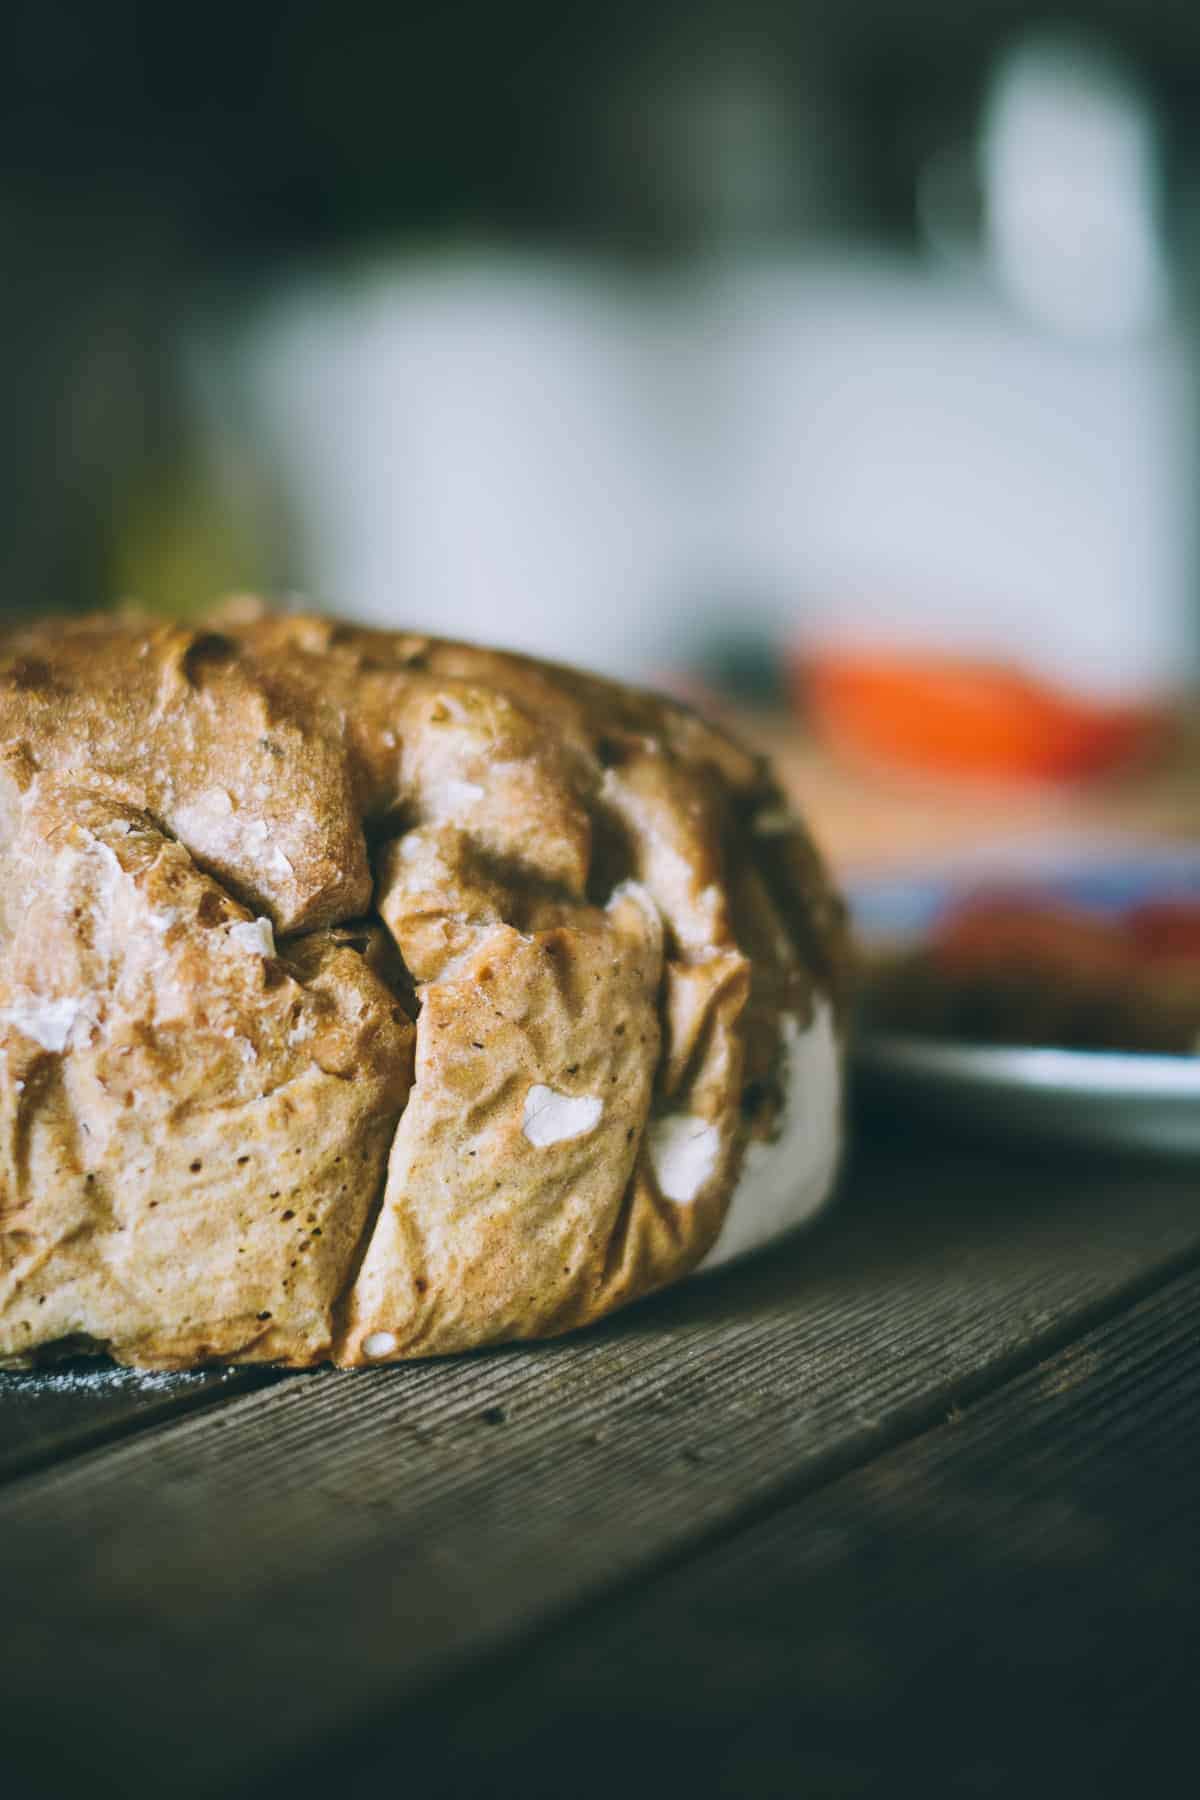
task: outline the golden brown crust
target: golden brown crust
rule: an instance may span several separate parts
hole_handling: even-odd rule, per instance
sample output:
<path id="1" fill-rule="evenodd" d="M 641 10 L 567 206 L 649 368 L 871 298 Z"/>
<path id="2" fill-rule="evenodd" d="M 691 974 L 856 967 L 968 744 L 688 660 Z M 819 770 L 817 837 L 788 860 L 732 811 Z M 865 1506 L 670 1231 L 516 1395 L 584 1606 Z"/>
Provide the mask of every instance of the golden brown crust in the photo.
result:
<path id="1" fill-rule="evenodd" d="M 589 1321 L 695 1267 L 721 1231 L 747 1138 L 769 1131 L 783 1017 L 809 1017 L 818 994 L 841 1006 L 846 948 L 841 910 L 809 841 L 754 758 L 679 706 L 577 673 L 469 646 L 239 608 L 205 631 L 129 620 L 85 620 L 9 632 L 0 643 L 0 1358 L 85 1342 L 142 1367 L 253 1359 L 354 1364 L 557 1332 Z M 711 1127 L 704 1177 L 685 1202 L 663 1195 L 653 1153 L 656 1119 Z"/>

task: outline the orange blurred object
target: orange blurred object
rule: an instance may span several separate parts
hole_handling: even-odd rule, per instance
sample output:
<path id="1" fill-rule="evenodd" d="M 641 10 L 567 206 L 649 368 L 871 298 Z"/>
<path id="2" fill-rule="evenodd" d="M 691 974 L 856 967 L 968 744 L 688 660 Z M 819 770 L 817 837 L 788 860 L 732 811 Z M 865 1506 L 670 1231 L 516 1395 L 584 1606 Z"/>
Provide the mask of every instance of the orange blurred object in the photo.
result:
<path id="1" fill-rule="evenodd" d="M 797 694 L 818 731 L 836 746 L 886 763 L 956 775 L 1023 781 L 1073 780 L 1097 775 L 1140 759 L 1164 738 L 1170 714 L 1164 706 L 1105 704 L 1066 693 L 1010 668 L 941 657 L 826 650 L 797 657 L 793 669 Z"/>

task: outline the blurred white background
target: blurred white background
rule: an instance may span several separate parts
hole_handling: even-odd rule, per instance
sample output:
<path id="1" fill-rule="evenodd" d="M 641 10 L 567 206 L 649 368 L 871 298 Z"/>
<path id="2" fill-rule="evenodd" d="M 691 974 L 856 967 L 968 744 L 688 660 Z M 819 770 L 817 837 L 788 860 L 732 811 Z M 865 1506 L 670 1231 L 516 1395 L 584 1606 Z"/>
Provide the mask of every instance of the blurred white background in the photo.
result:
<path id="1" fill-rule="evenodd" d="M 798 646 L 845 644 L 995 658 L 1091 695 L 1140 699 L 1194 679 L 1200 633 L 1194 284 L 1200 24 L 1153 0 L 1080 6 L 1064 25 L 1032 1 L 778 4 L 531 9 L 527 25 L 474 4 L 398 19 L 377 0 L 349 0 L 336 19 L 306 0 L 251 21 L 221 0 L 201 44 L 137 0 L 117 0 L 105 30 L 68 0 L 48 14 L 19 0 L 1 132 L 0 214 L 9 250 L 5 354 L 14 430 L 3 537 L 10 611 L 133 597 L 168 612 L 195 611 L 216 589 L 266 586 L 371 620 L 484 638 L 634 676 L 691 677 L 767 693 Z"/>

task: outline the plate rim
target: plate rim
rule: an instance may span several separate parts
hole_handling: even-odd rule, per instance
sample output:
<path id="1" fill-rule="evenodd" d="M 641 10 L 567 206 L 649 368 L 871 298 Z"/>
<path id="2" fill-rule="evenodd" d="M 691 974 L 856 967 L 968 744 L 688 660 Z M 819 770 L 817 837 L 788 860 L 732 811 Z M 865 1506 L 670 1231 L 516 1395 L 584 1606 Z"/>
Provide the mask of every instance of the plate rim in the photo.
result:
<path id="1" fill-rule="evenodd" d="M 858 1066 L 890 1073 L 956 1081 L 967 1077 L 994 1089 L 1035 1091 L 1059 1097 L 1200 1100 L 1200 1056 L 1060 1048 L 1031 1045 L 991 1045 L 956 1039 L 923 1037 L 913 1033 L 876 1031 L 869 1028 L 860 1029 L 855 1056 Z"/>

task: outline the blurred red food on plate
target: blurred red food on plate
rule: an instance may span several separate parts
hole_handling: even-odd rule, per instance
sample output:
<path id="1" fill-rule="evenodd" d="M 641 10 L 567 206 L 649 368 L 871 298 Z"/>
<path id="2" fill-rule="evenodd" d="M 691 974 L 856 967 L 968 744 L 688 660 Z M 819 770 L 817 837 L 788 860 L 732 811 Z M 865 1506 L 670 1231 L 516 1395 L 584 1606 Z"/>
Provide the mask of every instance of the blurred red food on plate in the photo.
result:
<path id="1" fill-rule="evenodd" d="M 1149 964 L 1200 962 L 1200 902 L 1182 899 L 1145 902 L 1114 918 L 1101 917 L 1086 910 L 1024 896 L 978 894 L 951 906 L 932 930 L 930 949 L 938 967 L 947 974 L 990 966 L 1012 965 L 1029 972 L 1040 967 L 1060 978 L 1115 974 Z"/>
<path id="2" fill-rule="evenodd" d="M 1018 1044 L 1185 1054 L 1200 1052 L 1200 903 L 1178 900 L 1146 903 L 1109 917 L 1055 898 L 982 892 L 951 904 L 923 937 L 904 952 L 878 955 L 870 969 L 870 1009 L 877 1027 L 949 1041 Z"/>
<path id="3" fill-rule="evenodd" d="M 1168 961 L 1200 958 L 1200 901 L 1179 900 L 1146 903 L 1130 911 L 1125 920 L 1125 926 L 1130 940 L 1143 960 Z"/>
<path id="4" fill-rule="evenodd" d="M 1027 975 L 1041 969 L 1058 978 L 1080 979 L 1117 974 L 1129 968 L 1132 948 L 1121 923 L 1095 917 L 1079 910 L 1026 898 L 977 896 L 951 909 L 933 930 L 931 949 L 938 968 L 948 976 L 985 967 L 1015 966 Z"/>

